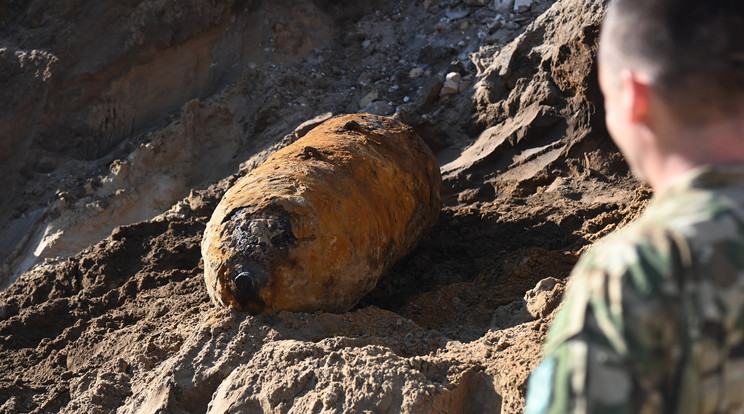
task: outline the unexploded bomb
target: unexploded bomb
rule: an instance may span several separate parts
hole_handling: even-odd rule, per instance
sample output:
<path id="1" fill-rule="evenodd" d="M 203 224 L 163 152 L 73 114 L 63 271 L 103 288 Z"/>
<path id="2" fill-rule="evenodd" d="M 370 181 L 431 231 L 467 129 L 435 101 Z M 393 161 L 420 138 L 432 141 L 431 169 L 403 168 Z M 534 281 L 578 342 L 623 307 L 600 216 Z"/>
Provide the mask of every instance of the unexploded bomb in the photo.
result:
<path id="1" fill-rule="evenodd" d="M 207 225 L 202 244 L 206 282 L 209 295 L 216 304 L 254 313 L 284 310 L 312 312 L 318 310 L 341 312 L 348 310 L 375 286 L 381 275 L 413 248 L 437 220 L 441 207 L 441 177 L 437 162 L 428 146 L 408 127 L 389 118 L 366 114 L 338 116 L 325 122 L 294 143 L 275 153 L 264 163 L 239 180 L 226 192 Z"/>

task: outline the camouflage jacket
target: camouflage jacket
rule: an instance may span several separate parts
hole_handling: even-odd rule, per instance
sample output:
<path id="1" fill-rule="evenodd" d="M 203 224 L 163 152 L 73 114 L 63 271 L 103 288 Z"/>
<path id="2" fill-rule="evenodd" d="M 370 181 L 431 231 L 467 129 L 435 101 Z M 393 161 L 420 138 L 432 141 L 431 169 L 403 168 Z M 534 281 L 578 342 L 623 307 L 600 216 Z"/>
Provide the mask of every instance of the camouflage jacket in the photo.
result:
<path id="1" fill-rule="evenodd" d="M 717 413 L 744 412 L 744 165 L 705 166 L 691 172 L 661 194 L 654 196 L 646 210 L 635 222 L 595 245 L 582 257 L 572 273 L 564 302 L 551 326 L 545 346 L 543 359 L 531 376 L 528 386 L 526 413 Z"/>

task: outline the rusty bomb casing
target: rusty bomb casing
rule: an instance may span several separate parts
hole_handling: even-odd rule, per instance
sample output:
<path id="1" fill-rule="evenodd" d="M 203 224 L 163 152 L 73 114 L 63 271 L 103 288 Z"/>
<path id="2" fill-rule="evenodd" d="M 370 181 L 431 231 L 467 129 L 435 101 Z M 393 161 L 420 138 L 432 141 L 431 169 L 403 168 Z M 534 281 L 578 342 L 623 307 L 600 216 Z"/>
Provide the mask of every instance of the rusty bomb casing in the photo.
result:
<path id="1" fill-rule="evenodd" d="M 205 277 L 209 295 L 216 304 L 254 313 L 284 310 L 310 312 L 320 310 L 335 312 L 347 311 L 375 286 L 380 277 L 397 261 L 414 248 L 423 236 L 437 221 L 441 207 L 441 176 L 437 161 L 429 148 L 411 128 L 390 118 L 366 114 L 355 114 L 335 117 L 318 126 L 301 139 L 275 153 L 264 163 L 239 180 L 226 192 L 207 225 L 202 243 Z"/>

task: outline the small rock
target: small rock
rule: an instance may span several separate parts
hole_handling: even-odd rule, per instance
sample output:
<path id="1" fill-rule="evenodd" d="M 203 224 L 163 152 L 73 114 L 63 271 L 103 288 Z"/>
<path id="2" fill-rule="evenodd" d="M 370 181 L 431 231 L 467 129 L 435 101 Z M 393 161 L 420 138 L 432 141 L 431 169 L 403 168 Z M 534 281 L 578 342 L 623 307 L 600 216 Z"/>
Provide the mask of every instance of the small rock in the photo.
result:
<path id="1" fill-rule="evenodd" d="M 557 306 L 560 302 L 564 289 L 564 287 L 559 280 L 553 277 L 549 277 L 542 280 L 532 289 L 525 293 L 524 300 L 528 312 L 533 316 L 537 318 L 541 318 L 550 314 Z"/>
<path id="2" fill-rule="evenodd" d="M 462 76 L 459 73 L 455 72 L 451 72 L 447 74 L 445 79 L 449 81 L 452 81 L 458 83 L 462 80 Z"/>
<path id="3" fill-rule="evenodd" d="M 440 96 L 451 95 L 455 94 L 459 92 L 459 86 L 462 79 L 460 74 L 456 72 L 451 72 L 445 76 L 446 78 L 442 88 L 440 91 Z"/>
<path id="4" fill-rule="evenodd" d="M 373 90 L 360 99 L 358 103 L 360 109 L 363 108 L 378 98 L 378 92 L 375 90 Z"/>
<path id="5" fill-rule="evenodd" d="M 489 5 L 490 8 L 496 11 L 503 12 L 511 11 L 514 7 L 515 0 L 493 0 Z"/>
<path id="6" fill-rule="evenodd" d="M 449 81 L 445 81 L 441 90 L 440 91 L 440 96 L 452 95 L 458 93 L 459 89 L 459 85 L 456 83 Z"/>
<path id="7" fill-rule="evenodd" d="M 533 2 L 533 0 L 514 0 L 514 6 L 513 10 L 516 12 L 522 12 L 528 10 L 531 6 Z"/>
<path id="8" fill-rule="evenodd" d="M 415 67 L 409 71 L 409 77 L 413 79 L 414 79 L 418 78 L 424 74 L 424 69 L 421 67 Z"/>

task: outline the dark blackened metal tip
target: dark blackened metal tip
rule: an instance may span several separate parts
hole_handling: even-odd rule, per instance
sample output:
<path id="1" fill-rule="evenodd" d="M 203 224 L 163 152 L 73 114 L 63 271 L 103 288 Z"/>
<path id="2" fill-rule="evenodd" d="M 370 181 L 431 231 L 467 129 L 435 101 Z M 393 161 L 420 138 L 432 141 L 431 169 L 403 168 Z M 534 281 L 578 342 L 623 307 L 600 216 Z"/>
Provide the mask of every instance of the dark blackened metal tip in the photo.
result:
<path id="1" fill-rule="evenodd" d="M 246 311 L 256 313 L 261 312 L 265 306 L 264 300 L 260 297 L 260 290 L 264 287 L 264 283 L 261 282 L 261 278 L 253 273 L 246 271 L 242 271 L 234 279 L 234 286 L 235 298 L 243 309 Z"/>
<path id="2" fill-rule="evenodd" d="M 234 280 L 236 289 L 238 292 L 243 293 L 253 292 L 255 290 L 254 287 L 255 282 L 250 272 L 242 272 L 236 276 Z"/>

